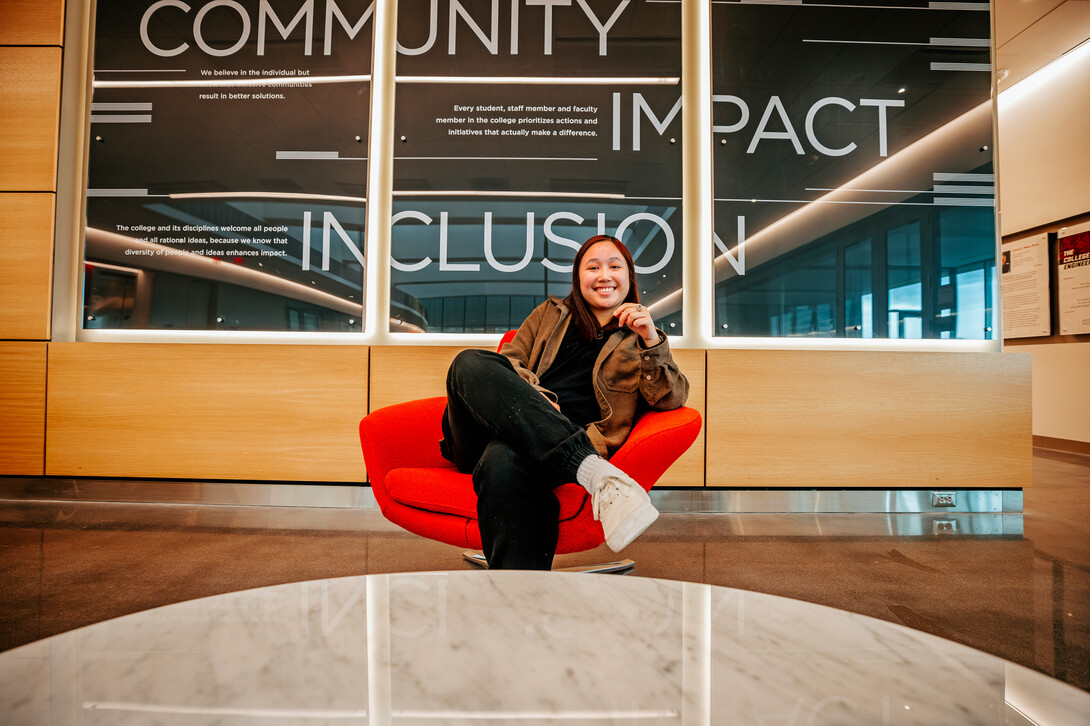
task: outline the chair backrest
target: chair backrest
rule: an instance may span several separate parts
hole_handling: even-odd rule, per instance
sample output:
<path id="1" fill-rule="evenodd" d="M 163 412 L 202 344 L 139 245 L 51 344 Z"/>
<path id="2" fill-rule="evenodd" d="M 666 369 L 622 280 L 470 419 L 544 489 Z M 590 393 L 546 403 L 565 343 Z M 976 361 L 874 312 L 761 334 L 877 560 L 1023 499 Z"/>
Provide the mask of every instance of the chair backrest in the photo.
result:
<path id="1" fill-rule="evenodd" d="M 517 333 L 517 329 L 513 329 L 507 331 L 503 336 L 497 348 L 497 352 L 500 352 L 505 344 L 511 340 L 515 335 Z"/>

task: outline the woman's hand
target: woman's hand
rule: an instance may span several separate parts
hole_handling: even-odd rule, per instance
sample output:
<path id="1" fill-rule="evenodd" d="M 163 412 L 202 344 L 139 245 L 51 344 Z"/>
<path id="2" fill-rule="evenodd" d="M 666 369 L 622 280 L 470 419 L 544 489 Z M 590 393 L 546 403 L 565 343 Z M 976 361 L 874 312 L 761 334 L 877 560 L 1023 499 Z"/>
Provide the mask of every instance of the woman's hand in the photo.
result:
<path id="1" fill-rule="evenodd" d="M 647 347 L 657 345 L 660 341 L 654 322 L 647 308 L 641 304 L 633 303 L 623 303 L 613 313 L 621 325 L 628 327 L 639 335 Z"/>

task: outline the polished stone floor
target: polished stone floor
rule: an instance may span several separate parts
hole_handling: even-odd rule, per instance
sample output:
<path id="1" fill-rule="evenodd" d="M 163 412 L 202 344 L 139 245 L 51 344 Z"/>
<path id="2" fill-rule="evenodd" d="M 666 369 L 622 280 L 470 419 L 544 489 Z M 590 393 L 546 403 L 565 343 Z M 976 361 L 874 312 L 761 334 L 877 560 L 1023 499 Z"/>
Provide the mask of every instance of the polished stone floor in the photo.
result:
<path id="1" fill-rule="evenodd" d="M 1034 487 L 1025 491 L 1022 535 L 882 535 L 885 515 L 666 514 L 622 554 L 637 561 L 635 576 L 702 582 L 791 597 L 856 612 L 908 626 L 986 651 L 1090 690 L 1090 458 L 1037 449 L 1034 461 Z M 100 502 L 78 497 L 43 499 L 18 496 L 28 479 L 0 479 L 0 650 L 69 630 L 157 606 L 230 591 L 303 580 L 375 573 L 469 569 L 458 549 L 416 537 L 386 522 L 378 511 L 367 507 L 247 505 L 176 503 Z M 614 558 L 611 551 L 601 550 L 558 558 L 557 567 Z M 121 482 L 121 489 L 130 492 L 161 485 L 155 482 Z M 79 480 L 68 480 L 67 490 L 79 489 Z"/>

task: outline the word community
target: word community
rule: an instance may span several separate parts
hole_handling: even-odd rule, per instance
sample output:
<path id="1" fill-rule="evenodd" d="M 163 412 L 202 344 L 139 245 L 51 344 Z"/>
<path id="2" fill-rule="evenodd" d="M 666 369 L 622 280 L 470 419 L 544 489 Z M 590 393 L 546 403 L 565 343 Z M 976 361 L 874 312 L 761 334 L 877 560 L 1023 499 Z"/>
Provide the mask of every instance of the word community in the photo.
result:
<path id="1" fill-rule="evenodd" d="M 301 34 L 305 56 L 313 55 L 315 38 L 324 39 L 322 54 L 332 55 L 334 38 L 365 39 L 372 31 L 363 31 L 374 15 L 376 1 L 372 0 L 360 11 L 361 3 L 350 0 L 299 0 L 294 9 L 277 11 L 267 1 L 248 9 L 236 0 L 216 0 L 191 4 L 182 0 L 157 0 L 145 10 L 140 21 L 140 37 L 145 48 L 154 55 L 168 57 L 180 55 L 193 47 L 187 40 L 168 48 L 153 40 L 148 28 L 187 27 L 193 42 L 202 53 L 217 57 L 231 56 L 245 48 L 256 29 L 258 57 L 266 54 L 267 40 L 279 38 L 286 42 L 299 43 Z M 502 47 L 509 55 L 519 55 L 522 17 L 530 24 L 542 28 L 543 55 L 553 55 L 554 18 L 581 18 L 598 38 L 598 55 L 607 56 L 608 33 L 632 4 L 631 0 L 622 0 L 599 16 L 586 0 L 510 0 L 501 11 L 501 0 L 493 0 L 489 13 L 470 13 L 462 0 L 445 0 L 445 13 L 441 12 L 439 0 L 430 0 L 427 7 L 429 26 L 428 40 L 418 47 L 407 47 L 398 42 L 397 51 L 404 55 L 422 55 L 436 48 L 441 29 L 446 32 L 446 53 L 453 56 L 458 53 L 459 25 L 468 29 L 481 45 L 492 55 L 499 55 Z M 238 28 L 237 37 L 221 38 L 221 29 L 232 25 Z M 216 37 L 217 45 L 229 43 L 228 47 L 218 47 L 208 43 L 208 36 Z M 507 32 L 506 43 L 501 43 L 503 32 Z M 506 16 L 504 23 L 499 22 L 501 13 Z"/>

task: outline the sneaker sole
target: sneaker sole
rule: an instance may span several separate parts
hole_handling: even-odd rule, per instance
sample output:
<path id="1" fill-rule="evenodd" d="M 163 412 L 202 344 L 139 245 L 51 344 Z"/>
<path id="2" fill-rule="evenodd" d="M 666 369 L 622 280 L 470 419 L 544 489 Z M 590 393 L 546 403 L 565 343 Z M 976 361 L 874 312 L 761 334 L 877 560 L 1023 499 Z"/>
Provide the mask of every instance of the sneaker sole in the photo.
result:
<path id="1" fill-rule="evenodd" d="M 659 511 L 648 501 L 628 518 L 623 524 L 605 536 L 606 543 L 613 552 L 619 552 L 626 547 L 649 527 L 659 517 Z"/>

